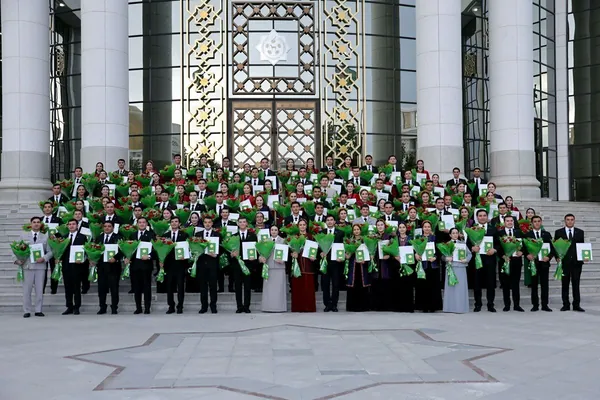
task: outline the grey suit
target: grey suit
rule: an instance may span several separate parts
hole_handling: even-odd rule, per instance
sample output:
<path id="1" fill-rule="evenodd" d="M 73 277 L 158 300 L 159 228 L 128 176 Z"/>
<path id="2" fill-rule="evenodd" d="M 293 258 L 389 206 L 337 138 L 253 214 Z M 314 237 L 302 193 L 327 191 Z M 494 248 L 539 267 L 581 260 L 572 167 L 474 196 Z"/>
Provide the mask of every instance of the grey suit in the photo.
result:
<path id="1" fill-rule="evenodd" d="M 23 293 L 23 308 L 25 313 L 32 313 L 31 292 L 35 285 L 35 312 L 38 313 L 42 312 L 43 300 L 43 292 L 46 270 L 48 261 L 53 257 L 51 250 L 47 245 L 47 235 L 38 231 L 35 244 L 42 244 L 44 248 L 44 256 L 45 262 L 41 263 L 31 263 L 28 258 L 23 265 L 24 274 Z M 19 239 L 34 245 L 34 232 L 23 232 Z M 16 262 L 16 258 L 13 255 L 13 258 Z"/>
<path id="2" fill-rule="evenodd" d="M 366 223 L 370 225 L 375 225 L 377 221 L 375 218 L 371 217 L 372 216 L 367 217 L 367 221 L 365 223 L 364 217 L 361 216 L 352 221 L 352 224 L 364 224 Z"/>

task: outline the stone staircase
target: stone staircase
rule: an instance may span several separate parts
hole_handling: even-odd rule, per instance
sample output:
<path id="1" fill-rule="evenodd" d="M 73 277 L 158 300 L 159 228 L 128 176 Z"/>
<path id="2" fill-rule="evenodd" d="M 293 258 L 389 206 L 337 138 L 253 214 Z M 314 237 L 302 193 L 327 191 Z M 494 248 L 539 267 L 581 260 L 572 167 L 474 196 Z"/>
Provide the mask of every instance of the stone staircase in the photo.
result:
<path id="1" fill-rule="evenodd" d="M 545 228 L 553 234 L 555 229 L 561 228 L 564 214 L 571 212 L 577 217 L 576 226 L 586 231 L 586 241 L 593 243 L 595 260 L 585 265 L 581 281 L 582 306 L 596 302 L 600 303 L 600 203 L 584 203 L 539 201 L 535 204 L 526 202 L 517 204 L 523 213 L 527 207 L 533 207 L 543 218 Z M 32 216 L 41 214 L 37 205 L 0 205 L 0 313 L 22 313 L 22 285 L 16 282 L 16 269 L 11 257 L 10 243 L 20 235 L 22 225 Z M 64 311 L 65 300 L 62 282 L 57 295 L 50 295 L 49 281 L 44 301 L 44 312 L 57 313 Z M 120 288 L 120 311 L 128 313 L 135 310 L 133 296 L 127 293 L 130 287 L 129 281 L 122 281 Z M 97 285 L 93 283 L 89 292 L 82 299 L 82 313 L 95 313 L 98 308 Z M 234 293 L 219 293 L 218 306 L 220 311 L 231 312 L 236 309 Z M 185 313 L 195 313 L 200 309 L 199 293 L 186 293 Z M 152 310 L 160 313 L 166 311 L 166 294 L 157 294 L 154 286 Z M 555 306 L 561 304 L 560 291 L 560 281 L 550 280 L 550 303 Z M 260 309 L 261 293 L 252 293 L 253 309 Z M 521 295 L 523 299 L 522 305 L 526 308 L 529 304 L 529 290 L 524 286 Z M 321 294 L 317 292 L 317 310 L 323 310 Z M 340 304 L 345 304 L 345 291 L 340 296 Z M 497 298 L 501 303 L 501 293 L 497 292 Z M 553 274 L 555 265 L 553 262 Z"/>

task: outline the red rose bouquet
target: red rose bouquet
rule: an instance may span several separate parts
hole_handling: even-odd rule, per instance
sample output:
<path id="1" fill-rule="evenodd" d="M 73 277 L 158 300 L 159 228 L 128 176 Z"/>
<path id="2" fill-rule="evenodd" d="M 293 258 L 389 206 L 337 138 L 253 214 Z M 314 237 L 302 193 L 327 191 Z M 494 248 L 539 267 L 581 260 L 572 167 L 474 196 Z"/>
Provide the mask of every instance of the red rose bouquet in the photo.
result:
<path id="1" fill-rule="evenodd" d="M 131 240 L 119 240 L 118 244 L 120 252 L 123 253 L 125 259 L 130 260 L 133 256 L 137 249 L 140 243 L 140 240 Z M 130 262 L 125 264 L 125 267 L 121 275 L 121 280 L 123 280 L 130 277 Z"/>
<path id="2" fill-rule="evenodd" d="M 138 233 L 138 229 L 136 226 L 128 224 L 124 224 L 119 227 L 119 234 L 124 238 L 127 240 L 131 240 L 135 237 L 136 237 Z"/>
<path id="3" fill-rule="evenodd" d="M 199 258 L 205 251 L 209 244 L 209 242 L 199 237 L 189 237 L 187 240 L 189 247 L 191 255 L 190 261 L 193 260 L 193 264 L 188 271 L 193 279 L 197 276 L 197 262 Z"/>
<path id="4" fill-rule="evenodd" d="M 97 264 L 103 256 L 105 249 L 104 244 L 97 244 L 92 242 L 88 242 L 84 244 L 84 250 L 87 256 L 90 261 L 90 265 L 88 277 L 88 281 L 92 282 L 96 282 L 98 278 L 97 271 Z"/>
<path id="5" fill-rule="evenodd" d="M 11 244 L 11 249 L 14 255 L 18 260 L 23 262 L 29 259 L 30 255 L 30 247 L 28 242 L 22 240 L 20 241 L 16 241 Z M 17 274 L 17 282 L 22 282 L 24 278 L 23 266 L 19 264 Z"/>
<path id="6" fill-rule="evenodd" d="M 152 241 L 152 245 L 158 257 L 160 265 L 160 269 L 157 278 L 156 277 L 157 282 L 163 282 L 166 274 L 164 268 L 164 263 L 166 259 L 169 254 L 175 247 L 175 243 L 169 239 L 161 237 L 159 237 Z"/>
<path id="7" fill-rule="evenodd" d="M 514 236 L 502 236 L 500 239 L 500 243 L 503 249 L 504 253 L 504 259 L 505 261 L 502 267 L 502 272 L 506 274 L 510 274 L 510 259 L 512 255 L 520 250 L 522 246 L 522 242 Z"/>
<path id="8" fill-rule="evenodd" d="M 62 277 L 62 257 L 64 253 L 69 246 L 71 242 L 67 239 L 63 238 L 51 237 L 47 243 L 51 250 L 55 259 L 55 267 L 53 273 L 52 271 L 51 279 L 56 281 L 60 281 Z M 62 236 L 68 236 L 68 230 L 66 234 Z"/>

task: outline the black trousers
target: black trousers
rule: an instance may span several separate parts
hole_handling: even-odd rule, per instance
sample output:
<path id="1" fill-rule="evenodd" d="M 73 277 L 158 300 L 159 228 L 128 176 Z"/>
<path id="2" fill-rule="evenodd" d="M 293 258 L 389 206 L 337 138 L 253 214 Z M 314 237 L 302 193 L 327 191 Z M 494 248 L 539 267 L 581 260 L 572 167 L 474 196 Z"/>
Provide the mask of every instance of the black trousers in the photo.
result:
<path id="1" fill-rule="evenodd" d="M 533 306 L 539 307 L 540 301 L 538 294 L 538 283 L 541 287 L 541 301 L 542 307 L 548 306 L 549 300 L 549 264 L 546 266 L 540 265 L 540 263 L 536 263 L 536 267 L 537 271 L 536 275 L 531 277 L 531 301 Z"/>
<path id="2" fill-rule="evenodd" d="M 53 257 L 48 263 L 50 273 L 48 273 L 48 268 L 46 269 L 43 292 L 44 294 L 47 284 L 48 280 L 50 280 L 51 292 L 54 295 L 57 291 L 59 282 L 51 279 L 52 272 L 54 271 L 55 267 L 55 260 Z"/>
<path id="3" fill-rule="evenodd" d="M 176 264 L 165 268 L 166 275 L 165 280 L 167 288 L 167 302 L 170 309 L 175 308 L 174 295 L 175 291 L 177 291 L 177 309 L 182 310 L 184 301 L 185 291 L 185 275 L 186 269 L 181 265 Z"/>
<path id="4" fill-rule="evenodd" d="M 503 298 L 505 307 L 511 307 L 511 292 L 512 294 L 512 300 L 515 308 L 516 307 L 520 306 L 520 280 L 522 269 L 522 260 L 511 257 L 510 266 L 508 275 L 503 272 L 500 272 L 499 276 L 502 286 Z M 502 258 L 499 262 L 500 266 L 504 265 L 504 261 Z"/>
<path id="5" fill-rule="evenodd" d="M 217 274 L 218 274 L 218 290 L 224 292 L 225 275 L 226 269 L 231 268 L 230 266 L 226 267 L 227 268 L 222 268 L 219 266 Z M 230 274 L 228 278 L 228 291 L 233 293 L 234 289 L 234 283 L 233 274 Z"/>
<path id="6" fill-rule="evenodd" d="M 237 307 L 238 309 L 249 308 L 251 300 L 251 276 L 243 273 L 237 262 L 233 262 L 231 266 L 233 270 L 234 281 L 235 287 L 235 292 Z M 247 266 L 250 270 L 251 266 L 250 263 L 246 263 Z"/>
<path id="7" fill-rule="evenodd" d="M 475 277 L 474 298 L 476 307 L 482 307 L 482 290 L 485 286 L 486 290 L 487 307 L 494 307 L 496 279 L 496 263 L 484 263 L 483 267 L 476 271 Z"/>
<path id="8" fill-rule="evenodd" d="M 562 296 L 563 306 L 570 306 L 569 293 L 569 286 L 572 281 L 573 302 L 572 303 L 574 307 L 580 307 L 580 279 L 582 271 L 582 265 L 566 265 L 563 263 L 562 291 Z"/>
<path id="9" fill-rule="evenodd" d="M 335 261 L 328 261 L 327 273 L 321 275 L 321 284 L 323 295 L 323 302 L 326 307 L 336 307 L 338 306 L 341 276 L 340 269 L 341 268 L 343 274 L 343 269 L 344 263 L 340 263 Z"/>
<path id="10" fill-rule="evenodd" d="M 62 269 L 66 303 L 67 309 L 79 309 L 81 305 L 81 284 L 82 270 L 86 271 L 85 278 L 87 281 L 87 269 L 84 264 L 79 264 L 63 263 Z"/>
<path id="11" fill-rule="evenodd" d="M 253 263 L 253 268 L 250 269 L 251 273 L 251 275 L 250 273 L 252 289 L 258 292 L 262 292 L 263 287 L 262 270 L 262 265 L 264 264 L 258 263 Z"/>
<path id="12" fill-rule="evenodd" d="M 197 277 L 199 284 L 200 290 L 201 310 L 207 310 L 209 305 L 208 300 L 210 294 L 210 309 L 216 309 L 217 297 L 217 277 L 219 268 L 218 264 L 205 264 L 203 265 L 199 263 L 197 270 Z"/>
<path id="13" fill-rule="evenodd" d="M 135 301 L 137 310 L 142 310 L 142 293 L 144 298 L 144 309 L 149 311 L 151 306 L 151 295 L 152 273 L 152 267 L 142 267 L 140 268 L 131 268 L 130 275 L 131 284 L 133 288 Z"/>
<path id="14" fill-rule="evenodd" d="M 89 291 L 90 287 L 90 283 L 88 279 L 89 273 L 89 264 L 86 262 L 83 266 L 83 264 L 78 266 L 78 271 L 80 275 L 80 289 L 81 293 L 86 293 Z"/>
<path id="15" fill-rule="evenodd" d="M 111 297 L 111 309 L 116 310 L 118 309 L 119 297 L 119 285 L 121 269 L 120 266 L 120 262 L 116 262 L 112 264 L 108 263 L 99 263 L 97 267 L 98 277 L 98 292 L 100 308 L 105 310 L 107 307 L 106 301 L 107 295 L 110 291 Z"/>

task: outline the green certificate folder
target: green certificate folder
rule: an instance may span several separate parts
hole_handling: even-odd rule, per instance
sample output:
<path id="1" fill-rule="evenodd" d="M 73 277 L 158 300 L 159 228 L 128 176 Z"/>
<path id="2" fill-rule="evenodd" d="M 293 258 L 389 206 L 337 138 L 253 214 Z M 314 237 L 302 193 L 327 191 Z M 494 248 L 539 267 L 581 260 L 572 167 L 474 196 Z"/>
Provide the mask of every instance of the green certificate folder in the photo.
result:
<path id="1" fill-rule="evenodd" d="M 414 264 L 415 262 L 414 254 L 407 254 L 406 256 L 406 260 L 407 264 Z"/>
<path id="2" fill-rule="evenodd" d="M 345 254 L 343 250 L 337 250 L 336 253 L 336 260 L 343 259 L 345 258 Z"/>
<path id="3" fill-rule="evenodd" d="M 150 249 L 142 247 L 140 247 L 140 255 L 141 257 L 145 256 L 149 256 L 150 250 Z"/>
<path id="4" fill-rule="evenodd" d="M 487 251 L 493 249 L 493 243 L 491 242 L 485 242 L 484 249 L 487 253 Z"/>
<path id="5" fill-rule="evenodd" d="M 436 257 L 435 256 L 435 251 L 431 249 L 427 249 L 425 252 L 425 255 L 427 259 L 432 258 Z"/>
<path id="6" fill-rule="evenodd" d="M 76 251 L 75 254 L 75 259 L 76 263 L 78 261 L 83 262 L 85 258 L 85 252 L 83 251 Z"/>
<path id="7" fill-rule="evenodd" d="M 446 229 L 446 225 L 444 221 L 439 221 L 438 225 L 439 229 L 440 230 L 442 231 Z"/>
<path id="8" fill-rule="evenodd" d="M 550 253 L 550 250 L 546 248 L 542 248 L 541 250 L 541 254 L 542 258 L 544 257 L 548 257 Z"/>
<path id="9" fill-rule="evenodd" d="M 365 259 L 364 254 L 364 250 L 357 250 L 356 253 L 356 261 L 360 263 L 364 262 Z"/>
<path id="10" fill-rule="evenodd" d="M 247 250 L 248 259 L 256 259 L 256 249 L 251 248 Z"/>
<path id="11" fill-rule="evenodd" d="M 458 256 L 459 260 L 463 260 L 467 258 L 467 253 L 465 249 L 458 249 Z"/>
<path id="12" fill-rule="evenodd" d="M 109 258 L 114 258 L 116 254 L 116 252 L 114 251 L 107 251 L 108 258 L 111 259 Z"/>
<path id="13" fill-rule="evenodd" d="M 40 250 L 33 250 L 32 252 L 34 260 L 36 260 L 42 257 L 42 251 Z"/>
<path id="14" fill-rule="evenodd" d="M 583 250 L 582 253 L 582 260 L 585 261 L 590 261 L 592 255 L 590 250 Z"/>
<path id="15" fill-rule="evenodd" d="M 276 249 L 275 252 L 275 257 L 274 255 L 275 260 L 282 261 L 283 261 L 283 250 L 279 249 Z"/>
<path id="16" fill-rule="evenodd" d="M 175 248 L 175 257 L 177 260 L 181 260 L 185 259 L 185 253 L 183 248 Z"/>
<path id="17" fill-rule="evenodd" d="M 315 248 L 313 247 L 309 249 L 309 258 L 316 258 L 317 256 L 317 248 Z"/>
<path id="18" fill-rule="evenodd" d="M 216 243 L 212 242 L 210 242 L 207 249 L 207 253 L 212 254 L 217 254 L 217 248 Z"/>

